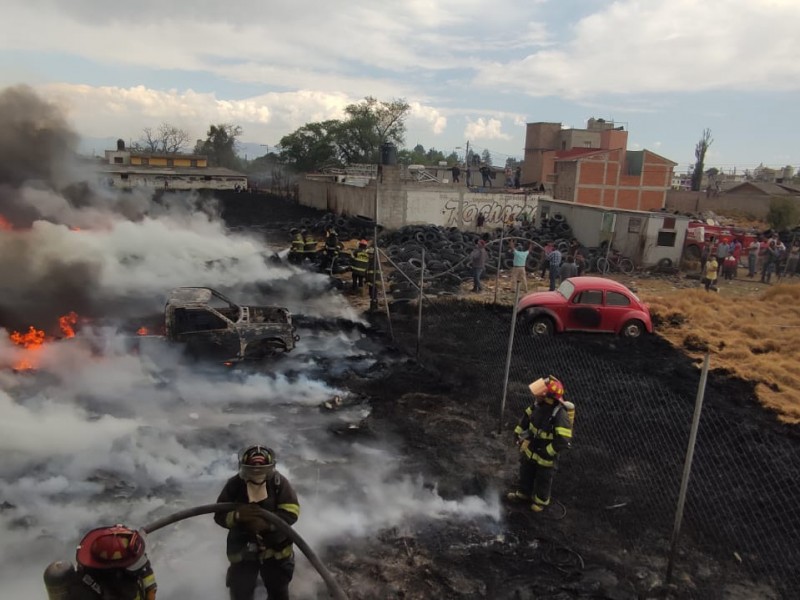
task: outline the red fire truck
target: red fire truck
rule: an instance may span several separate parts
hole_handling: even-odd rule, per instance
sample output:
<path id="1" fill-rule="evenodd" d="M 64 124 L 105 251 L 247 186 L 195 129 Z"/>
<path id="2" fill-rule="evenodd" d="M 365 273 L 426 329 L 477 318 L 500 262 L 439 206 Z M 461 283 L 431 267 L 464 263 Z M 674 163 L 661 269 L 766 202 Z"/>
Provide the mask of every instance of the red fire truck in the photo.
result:
<path id="1" fill-rule="evenodd" d="M 713 225 L 703 221 L 689 221 L 687 233 L 684 244 L 684 257 L 689 260 L 699 261 L 705 244 L 714 244 L 721 239 L 726 239 L 732 243 L 738 240 L 745 250 L 753 240 L 757 240 L 759 235 L 756 230 L 736 227 Z"/>

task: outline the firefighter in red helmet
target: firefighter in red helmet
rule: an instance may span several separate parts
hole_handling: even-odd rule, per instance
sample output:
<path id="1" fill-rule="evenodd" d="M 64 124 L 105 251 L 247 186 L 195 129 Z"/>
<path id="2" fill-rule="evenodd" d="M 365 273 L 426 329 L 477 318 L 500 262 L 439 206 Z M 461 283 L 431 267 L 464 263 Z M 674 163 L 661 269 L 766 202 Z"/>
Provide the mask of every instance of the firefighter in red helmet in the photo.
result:
<path id="1" fill-rule="evenodd" d="M 155 600 L 157 587 L 153 571 L 145 551 L 145 541 L 142 533 L 121 525 L 93 529 L 85 535 L 78 546 L 76 553 L 77 568 L 67 561 L 57 561 L 48 566 L 44 575 L 49 600 Z"/>
<path id="2" fill-rule="evenodd" d="M 533 399 L 514 430 L 520 453 L 519 487 L 507 494 L 507 499 L 516 502 L 530 502 L 530 509 L 536 513 L 542 512 L 550 503 L 553 477 L 559 454 L 571 446 L 575 409 L 574 405 L 566 400 L 564 387 L 561 381 L 552 375 L 535 381 L 528 386 Z"/>
<path id="3" fill-rule="evenodd" d="M 274 513 L 290 525 L 294 524 L 299 516 L 299 505 L 297 496 L 289 481 L 277 471 L 274 450 L 261 445 L 253 445 L 244 449 L 239 456 L 239 473 L 228 480 L 218 498 L 217 503 L 239 503 L 235 511 L 215 513 L 214 520 L 221 526 L 229 530 L 227 538 L 227 555 L 230 563 L 226 580 L 231 600 L 253 600 L 257 581 L 260 574 L 267 591 L 268 600 L 289 600 L 289 584 L 294 573 L 294 557 L 292 541 L 261 515 L 264 510 Z"/>

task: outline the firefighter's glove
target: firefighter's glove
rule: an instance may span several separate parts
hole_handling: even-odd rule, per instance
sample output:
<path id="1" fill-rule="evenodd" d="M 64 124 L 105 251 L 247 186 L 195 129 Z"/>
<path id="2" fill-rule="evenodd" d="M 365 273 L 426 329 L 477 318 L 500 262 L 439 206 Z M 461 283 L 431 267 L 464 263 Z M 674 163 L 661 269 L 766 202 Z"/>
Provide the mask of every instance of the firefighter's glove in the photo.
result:
<path id="1" fill-rule="evenodd" d="M 530 442 L 528 439 L 522 439 L 520 443 L 520 452 L 525 454 L 528 449 Z"/>
<path id="2" fill-rule="evenodd" d="M 237 508 L 235 520 L 236 524 L 243 528 L 255 533 L 260 531 L 266 526 L 267 522 L 263 515 L 262 509 L 255 503 L 241 505 Z"/>

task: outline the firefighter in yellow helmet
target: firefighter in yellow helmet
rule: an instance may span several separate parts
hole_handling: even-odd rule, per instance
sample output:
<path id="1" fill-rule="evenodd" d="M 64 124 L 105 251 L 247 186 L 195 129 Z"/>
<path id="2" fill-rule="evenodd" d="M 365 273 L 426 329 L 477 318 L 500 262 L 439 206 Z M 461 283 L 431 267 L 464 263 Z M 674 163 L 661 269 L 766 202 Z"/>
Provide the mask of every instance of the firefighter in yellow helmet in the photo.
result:
<path id="1" fill-rule="evenodd" d="M 85 535 L 77 549 L 76 555 L 77 569 L 68 561 L 58 561 L 50 564 L 43 574 L 49 600 L 155 600 L 157 588 L 154 574 L 146 553 L 143 533 L 121 525 L 93 529 Z"/>
<path id="2" fill-rule="evenodd" d="M 529 387 L 533 399 L 514 430 L 520 454 L 519 488 L 507 494 L 507 499 L 514 502 L 530 502 L 530 509 L 537 513 L 541 512 L 550 504 L 553 476 L 559 454 L 571 446 L 575 409 L 574 404 L 566 400 L 564 387 L 561 381 L 552 376 L 534 381 Z"/>
<path id="3" fill-rule="evenodd" d="M 370 255 L 367 250 L 368 244 L 367 240 L 359 240 L 358 248 L 351 252 L 352 290 L 356 292 L 364 287 L 366 272 L 369 266 L 370 260 Z"/>

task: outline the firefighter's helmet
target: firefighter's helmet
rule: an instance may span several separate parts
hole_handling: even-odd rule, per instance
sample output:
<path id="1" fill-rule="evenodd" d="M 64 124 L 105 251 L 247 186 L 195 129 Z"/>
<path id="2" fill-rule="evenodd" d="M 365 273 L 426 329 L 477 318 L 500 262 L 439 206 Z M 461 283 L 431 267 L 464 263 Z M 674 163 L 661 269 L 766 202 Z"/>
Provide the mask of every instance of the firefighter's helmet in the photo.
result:
<path id="1" fill-rule="evenodd" d="M 239 457 L 239 477 L 244 481 L 256 484 L 264 483 L 274 472 L 275 468 L 275 454 L 273 450 L 263 445 L 251 445 L 244 449 Z"/>
<path id="2" fill-rule="evenodd" d="M 86 534 L 78 546 L 76 553 L 77 564 L 87 568 L 102 569 L 122 568 L 132 570 L 136 570 L 144 565 L 146 561 L 145 552 L 145 542 L 142 534 L 123 525 L 117 525 L 110 527 L 104 527 L 95 529 Z"/>
<path id="3" fill-rule="evenodd" d="M 565 390 L 562 381 L 551 375 L 547 377 L 539 379 L 530 384 L 529 388 L 532 394 L 537 397 L 544 396 L 560 402 L 564 397 Z"/>

